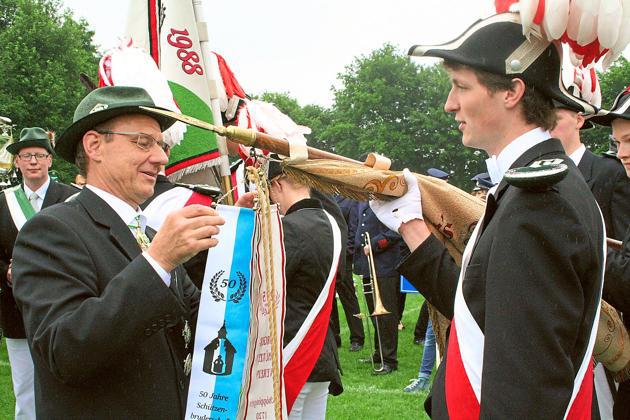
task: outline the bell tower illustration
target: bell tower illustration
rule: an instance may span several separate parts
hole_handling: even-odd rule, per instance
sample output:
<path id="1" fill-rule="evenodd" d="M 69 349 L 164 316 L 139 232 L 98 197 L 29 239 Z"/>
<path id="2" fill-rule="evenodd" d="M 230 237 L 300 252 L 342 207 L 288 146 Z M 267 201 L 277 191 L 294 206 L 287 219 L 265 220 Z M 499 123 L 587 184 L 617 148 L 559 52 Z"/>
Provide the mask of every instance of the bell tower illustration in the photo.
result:
<path id="1" fill-rule="evenodd" d="M 217 337 L 212 340 L 205 348 L 205 352 L 203 368 L 204 372 L 212 375 L 221 376 L 226 376 L 231 374 L 234 355 L 237 351 L 232 344 L 227 338 L 227 332 L 224 321 L 223 326 L 219 329 Z"/>

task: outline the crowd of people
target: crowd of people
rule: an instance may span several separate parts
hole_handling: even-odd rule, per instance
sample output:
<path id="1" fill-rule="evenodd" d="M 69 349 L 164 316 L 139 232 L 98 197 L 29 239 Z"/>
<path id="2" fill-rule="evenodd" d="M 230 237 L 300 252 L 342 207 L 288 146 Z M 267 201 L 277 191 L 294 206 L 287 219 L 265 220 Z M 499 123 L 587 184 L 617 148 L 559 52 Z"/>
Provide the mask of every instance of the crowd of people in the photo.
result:
<path id="1" fill-rule="evenodd" d="M 361 202 L 327 196 L 288 176 L 273 158 L 268 165 L 270 196 L 283 216 L 286 288 L 285 345 L 296 335 L 324 294 L 321 314 L 333 317 L 312 341 L 317 359 L 305 362 L 310 372 L 289 413 L 289 419 L 325 418 L 327 396 L 343 392 L 337 348 L 340 342 L 338 313 L 326 288 L 335 286 L 350 328 L 350 352 L 360 351 L 367 341 L 352 276 L 361 276 L 369 310 L 374 327 L 373 375 L 387 375 L 398 369 L 398 332 L 404 304 L 400 291 L 401 274 L 450 322 L 447 344 L 424 409 L 434 418 L 630 418 L 630 381 L 614 384 L 609 373 L 592 359 L 602 298 L 623 314 L 630 311 L 630 234 L 626 210 L 630 204 L 630 89 L 619 94 L 611 110 L 593 115 L 593 107 L 559 83 L 562 58 L 555 43 L 532 46 L 512 12 L 479 21 L 450 44 L 412 47 L 411 56 L 441 58 L 452 84 L 444 108 L 458 122 L 464 146 L 486 151 L 488 172 L 474 176 L 473 194 L 486 202 L 484 213 L 468 241 L 459 266 L 441 241 L 431 234 L 422 212 L 423 195 L 413 174 L 403 170 L 408 192 L 396 200 Z M 19 140 L 9 146 L 23 183 L 0 194 L 0 314 L 12 369 L 17 418 L 184 418 L 192 347 L 207 251 L 217 245 L 224 220 L 202 193 L 177 190 L 163 175 L 170 147 L 161 134 L 176 121 L 159 113 L 146 90 L 126 85 L 94 89 L 78 104 L 71 124 L 52 147 L 46 131 L 36 127 L 22 129 Z M 435 336 L 426 309 L 420 311 L 413 342 L 425 344 L 419 373 L 404 391 L 428 390 L 435 359 Z M 613 158 L 593 155 L 580 140 L 580 130 L 593 123 L 610 126 L 618 154 Z M 54 154 L 77 166 L 86 184 L 80 189 L 51 180 L 48 174 Z M 163 195 L 181 193 L 187 198 L 184 206 L 169 209 Z M 236 206 L 253 207 L 254 193 L 241 195 Z M 620 250 L 607 249 L 606 238 L 624 239 Z M 428 175 L 444 179 L 450 174 L 433 168 Z"/>

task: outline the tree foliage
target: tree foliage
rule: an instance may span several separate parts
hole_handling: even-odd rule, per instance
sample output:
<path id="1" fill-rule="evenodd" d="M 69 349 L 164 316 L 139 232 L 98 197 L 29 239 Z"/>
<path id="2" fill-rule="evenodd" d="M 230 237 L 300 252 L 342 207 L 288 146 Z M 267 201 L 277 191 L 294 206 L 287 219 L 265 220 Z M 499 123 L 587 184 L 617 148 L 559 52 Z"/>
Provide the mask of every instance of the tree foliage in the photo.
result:
<path id="1" fill-rule="evenodd" d="M 92 42 L 93 32 L 89 31 L 85 21 L 76 21 L 68 10 L 62 11 L 61 3 L 57 0 L 1 0 L 0 5 L 0 115 L 11 118 L 17 126 L 16 135 L 23 127 L 38 126 L 61 133 L 71 123 L 74 109 L 86 92 L 79 79 L 79 74 L 83 72 L 92 76 L 96 75 L 97 63 L 96 49 Z M 75 171 L 73 167 L 59 159 L 55 159 L 54 167 L 66 182 L 70 181 Z"/>

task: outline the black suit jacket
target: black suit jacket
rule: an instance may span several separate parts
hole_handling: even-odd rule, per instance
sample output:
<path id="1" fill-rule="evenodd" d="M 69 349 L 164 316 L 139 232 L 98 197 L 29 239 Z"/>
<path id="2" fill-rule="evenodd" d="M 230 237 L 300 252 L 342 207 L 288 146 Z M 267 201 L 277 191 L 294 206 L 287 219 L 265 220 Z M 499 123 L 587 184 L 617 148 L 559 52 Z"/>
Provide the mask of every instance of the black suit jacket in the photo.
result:
<path id="1" fill-rule="evenodd" d="M 13 338 L 26 338 L 24 327 L 21 315 L 18 310 L 14 300 L 12 288 L 7 285 L 7 274 L 9 265 L 12 257 L 13 249 L 18 232 L 9 211 L 5 195 L 1 192 L 0 197 L 0 327 L 6 337 Z M 80 191 L 73 187 L 51 180 L 41 208 L 45 208 L 64 201 L 70 196 Z"/>
<path id="2" fill-rule="evenodd" d="M 105 202 L 89 189 L 85 189 L 71 201 L 42 211 L 24 225 L 18 236 L 14 251 L 14 292 L 17 303 L 22 312 L 35 367 L 35 393 L 37 416 L 43 418 L 183 418 L 188 378 L 183 371 L 183 362 L 193 345 L 192 339 L 186 350 L 182 332 L 185 321 L 194 326 L 199 300 L 199 292 L 180 265 L 172 272 L 171 287 L 167 287 L 145 258 L 126 224 Z"/>
<path id="3" fill-rule="evenodd" d="M 571 396 L 574 378 L 586 353 L 589 336 L 600 296 L 604 241 L 603 223 L 594 199 L 578 170 L 565 154 L 559 141 L 551 139 L 531 148 L 515 161 L 513 167 L 527 166 L 539 159 L 563 159 L 569 167 L 568 175 L 548 191 L 533 192 L 511 186 L 502 180 L 493 196 L 489 195 L 481 233 L 473 250 L 465 275 L 463 294 L 474 319 L 485 336 L 481 385 L 481 418 L 503 419 L 512 418 L 562 419 Z M 460 271 L 442 244 L 434 237 L 430 237 L 401 264 L 400 270 L 427 299 L 449 318 L 453 317 L 454 297 Z M 441 364 L 435 377 L 430 408 L 435 419 L 448 418 L 445 395 L 445 363 Z"/>
<path id="4" fill-rule="evenodd" d="M 286 258 L 285 276 L 286 280 L 286 309 L 284 339 L 285 346 L 296 335 L 321 292 L 332 266 L 334 255 L 334 246 L 333 231 L 328 218 L 323 210 L 323 205 L 318 199 L 302 199 L 290 207 L 282 219 L 283 236 Z M 334 335 L 329 323 L 321 353 L 308 379 L 309 382 L 318 382 L 331 381 L 331 392 L 336 395 L 341 392 L 341 383 L 338 371 L 339 366 Z"/>
<path id="5" fill-rule="evenodd" d="M 200 252 L 184 263 L 184 267 L 188 275 L 197 288 L 201 290 L 203 281 L 208 254 L 207 250 Z M 178 186 L 169 181 L 165 175 L 158 174 L 154 190 L 154 194 L 140 206 L 143 210 L 146 209 L 153 200 L 160 195 Z M 197 194 L 196 192 L 192 194 Z"/>
<path id="6" fill-rule="evenodd" d="M 622 165 L 617 160 L 597 156 L 587 149 L 579 163 L 578 167 L 601 209 L 606 225 L 607 236 L 618 240 L 623 238 L 629 225 L 630 217 L 630 182 Z"/>

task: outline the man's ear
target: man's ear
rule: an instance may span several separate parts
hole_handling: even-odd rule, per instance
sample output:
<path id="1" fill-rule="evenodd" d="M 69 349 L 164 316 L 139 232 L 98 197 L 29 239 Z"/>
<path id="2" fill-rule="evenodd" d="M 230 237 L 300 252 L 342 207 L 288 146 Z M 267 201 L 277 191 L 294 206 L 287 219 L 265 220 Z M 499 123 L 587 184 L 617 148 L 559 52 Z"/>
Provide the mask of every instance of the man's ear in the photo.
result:
<path id="1" fill-rule="evenodd" d="M 585 118 L 584 117 L 581 113 L 577 113 L 576 116 L 576 126 L 577 130 L 580 130 L 583 126 L 585 122 Z"/>
<path id="2" fill-rule="evenodd" d="M 523 97 L 525 92 L 526 88 L 525 84 L 523 80 L 519 78 L 515 78 L 510 82 L 512 82 L 511 89 L 504 91 L 504 103 L 507 109 L 511 109 L 515 108 L 519 103 Z"/>
<path id="3" fill-rule="evenodd" d="M 82 141 L 86 156 L 91 160 L 98 162 L 101 161 L 101 152 L 102 138 L 100 134 L 93 130 L 88 130 L 84 135 Z"/>

